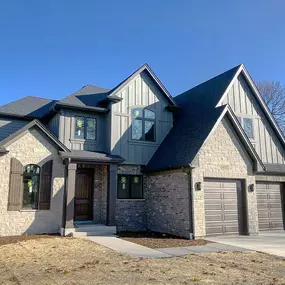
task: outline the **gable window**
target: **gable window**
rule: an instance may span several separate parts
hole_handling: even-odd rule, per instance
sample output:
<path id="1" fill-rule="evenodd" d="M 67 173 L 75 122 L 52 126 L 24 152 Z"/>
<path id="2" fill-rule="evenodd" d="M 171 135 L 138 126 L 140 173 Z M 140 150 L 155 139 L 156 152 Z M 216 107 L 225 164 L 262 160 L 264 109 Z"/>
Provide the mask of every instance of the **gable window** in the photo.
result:
<path id="1" fill-rule="evenodd" d="M 81 117 L 75 117 L 75 128 L 74 137 L 77 139 L 96 140 L 96 120 L 95 118 Z"/>
<path id="2" fill-rule="evenodd" d="M 143 199 L 143 182 L 142 176 L 138 175 L 118 175 L 118 187 L 117 198 L 120 199 Z"/>
<path id="3" fill-rule="evenodd" d="M 253 119 L 251 118 L 249 118 L 237 117 L 245 132 L 248 137 L 248 138 L 253 139 L 254 139 L 253 123 Z"/>
<path id="4" fill-rule="evenodd" d="M 146 141 L 150 141 L 154 142 L 155 140 L 155 121 L 156 119 L 155 112 L 148 109 L 140 108 L 135 108 L 131 110 L 132 120 L 132 139 L 135 140 Z"/>
<path id="5" fill-rule="evenodd" d="M 23 198 L 22 207 L 25 208 L 34 209 L 38 209 L 39 188 L 40 184 L 40 167 L 36 165 L 32 164 L 25 166 L 23 174 L 23 181 L 24 185 L 23 190 Z"/>

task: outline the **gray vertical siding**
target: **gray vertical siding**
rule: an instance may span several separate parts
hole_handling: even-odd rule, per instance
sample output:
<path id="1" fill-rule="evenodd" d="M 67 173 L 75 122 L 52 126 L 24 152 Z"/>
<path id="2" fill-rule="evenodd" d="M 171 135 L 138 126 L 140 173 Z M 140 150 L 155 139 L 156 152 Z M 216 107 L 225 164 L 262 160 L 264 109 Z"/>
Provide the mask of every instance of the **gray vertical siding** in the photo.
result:
<path id="1" fill-rule="evenodd" d="M 14 133 L 20 129 L 24 126 L 29 123 L 29 121 L 17 119 L 5 118 L 0 118 L 0 141 L 6 138 Z"/>
<path id="2" fill-rule="evenodd" d="M 60 115 L 58 114 L 55 115 L 51 118 L 47 124 L 48 129 L 56 136 L 58 137 L 59 135 L 59 119 Z"/>
<path id="3" fill-rule="evenodd" d="M 263 162 L 268 163 L 273 163 L 284 164 L 284 158 L 285 156 L 284 151 L 279 141 L 273 131 L 273 130 L 255 98 L 254 97 L 251 90 L 246 82 L 244 77 L 241 74 L 234 83 L 232 88 L 229 91 L 222 104 L 229 104 L 237 116 L 252 118 L 253 120 L 254 136 L 254 140 L 252 142 L 257 152 L 261 158 Z"/>
<path id="4" fill-rule="evenodd" d="M 71 149 L 78 150 L 96 151 L 107 152 L 108 148 L 107 137 L 107 116 L 103 114 L 100 114 L 75 111 L 66 110 L 62 110 L 60 114 L 59 122 L 60 127 L 59 140 L 69 148 Z M 97 139 L 93 141 L 94 140 L 83 140 L 74 138 L 75 122 L 75 116 L 81 116 L 85 117 L 96 118 L 97 122 Z"/>
<path id="5" fill-rule="evenodd" d="M 168 103 L 166 99 L 147 74 L 142 73 L 137 76 L 128 84 L 123 88 L 116 95 L 122 98 L 123 100 L 116 104 L 112 105 L 111 119 L 111 153 L 122 156 L 127 164 L 138 164 L 143 165 L 147 164 L 149 160 L 152 156 L 173 125 L 173 118 L 172 113 L 166 110 Z M 131 136 L 131 109 L 134 107 L 147 107 L 156 112 L 156 141 L 152 142 L 132 141 Z"/>

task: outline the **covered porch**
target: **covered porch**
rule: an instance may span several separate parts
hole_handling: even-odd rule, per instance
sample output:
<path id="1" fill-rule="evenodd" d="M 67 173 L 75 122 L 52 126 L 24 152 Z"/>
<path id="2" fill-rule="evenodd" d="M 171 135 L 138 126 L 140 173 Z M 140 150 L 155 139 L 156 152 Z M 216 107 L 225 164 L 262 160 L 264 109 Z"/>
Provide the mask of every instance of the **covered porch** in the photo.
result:
<path id="1" fill-rule="evenodd" d="M 66 166 L 66 180 L 62 227 L 63 230 L 76 228 L 83 225 L 93 225 L 97 224 L 111 226 L 115 226 L 116 212 L 117 178 L 117 167 L 123 160 L 120 156 L 114 155 L 110 155 L 103 153 L 84 151 L 77 151 L 73 150 L 68 153 L 61 153 L 61 156 Z"/>

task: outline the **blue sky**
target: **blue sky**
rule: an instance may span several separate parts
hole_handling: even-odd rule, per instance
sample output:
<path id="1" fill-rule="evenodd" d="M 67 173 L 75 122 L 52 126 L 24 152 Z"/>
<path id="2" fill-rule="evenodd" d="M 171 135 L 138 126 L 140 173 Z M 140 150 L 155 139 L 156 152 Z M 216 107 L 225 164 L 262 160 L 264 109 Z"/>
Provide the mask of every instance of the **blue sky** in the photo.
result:
<path id="1" fill-rule="evenodd" d="M 241 0 L 237 1 L 221 0 L 145 0 L 141 1 L 131 0 L 110 1 L 84 0 L 80 1 L 68 0 L 1 0 L 0 7 L 0 105 L 28 95 L 56 99 L 60 99 L 87 84 L 110 88 L 117 84 L 144 63 L 148 63 L 173 96 L 176 95 L 240 63 L 244 63 L 255 80 L 278 80 L 285 85 L 285 19 L 284 14 L 285 0 Z"/>

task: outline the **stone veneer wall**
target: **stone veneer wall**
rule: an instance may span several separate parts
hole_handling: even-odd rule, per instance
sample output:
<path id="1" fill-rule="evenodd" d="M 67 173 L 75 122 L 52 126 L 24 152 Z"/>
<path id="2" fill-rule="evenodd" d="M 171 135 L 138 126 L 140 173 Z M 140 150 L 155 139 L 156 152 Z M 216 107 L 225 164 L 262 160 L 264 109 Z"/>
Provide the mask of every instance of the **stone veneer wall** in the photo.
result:
<path id="1" fill-rule="evenodd" d="M 146 177 L 146 201 L 147 223 L 148 229 L 152 231 L 166 233 L 184 237 L 186 238 L 190 238 L 189 202 L 189 176 L 180 169 L 180 170 L 157 173 L 150 175 Z"/>
<path id="2" fill-rule="evenodd" d="M 36 129 L 32 129 L 7 147 L 10 153 L 0 156 L 0 213 L 0 235 L 17 235 L 29 233 L 56 233 L 60 231 L 62 216 L 63 203 L 64 181 L 64 166 L 58 154 L 58 150 L 49 141 L 49 140 Z M 50 210 L 31 210 L 7 211 L 10 174 L 10 161 L 12 157 L 17 158 L 24 166 L 28 164 L 36 164 L 41 166 L 47 161 L 53 159 L 53 176 L 51 206 Z"/>
<path id="3" fill-rule="evenodd" d="M 248 184 L 255 184 L 255 178 L 253 174 L 253 169 L 252 162 L 249 157 L 240 141 L 231 126 L 227 118 L 224 118 L 211 135 L 208 140 L 199 153 L 199 167 L 194 169 L 192 172 L 193 186 L 198 182 L 202 182 L 202 191 L 196 191 L 194 186 L 193 192 L 194 232 L 196 238 L 205 236 L 205 218 L 203 182 L 204 178 L 221 178 L 240 179 L 245 181 L 246 189 L 246 196 L 248 213 L 247 214 L 248 222 L 247 220 L 249 234 L 254 234 L 258 233 L 258 219 L 256 193 L 248 191 Z"/>
<path id="4" fill-rule="evenodd" d="M 116 219 L 117 231 L 145 231 L 147 228 L 146 222 L 146 218 L 145 199 L 116 199 Z M 142 175 L 140 166 L 132 165 L 122 165 L 118 167 L 117 174 L 125 174 Z"/>

